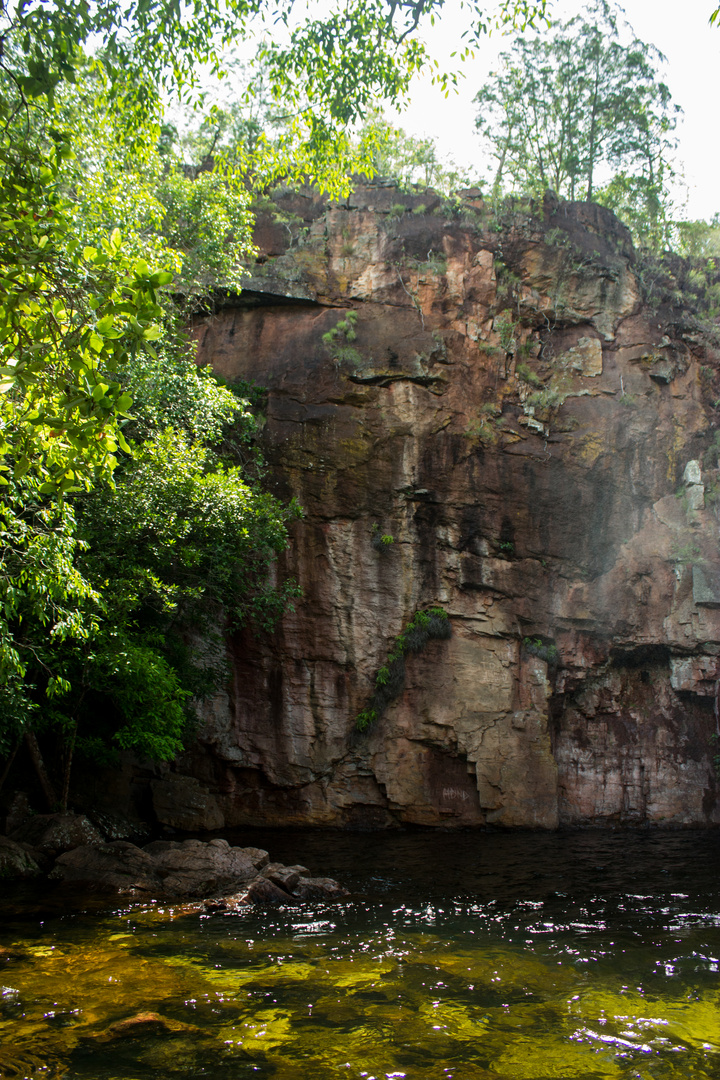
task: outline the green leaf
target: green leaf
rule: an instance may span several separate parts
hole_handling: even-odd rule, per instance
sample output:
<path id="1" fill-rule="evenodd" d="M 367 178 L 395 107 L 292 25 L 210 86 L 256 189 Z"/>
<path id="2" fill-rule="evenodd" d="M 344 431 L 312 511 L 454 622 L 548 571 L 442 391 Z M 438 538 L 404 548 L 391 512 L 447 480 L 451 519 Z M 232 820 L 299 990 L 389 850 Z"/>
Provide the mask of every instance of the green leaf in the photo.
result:
<path id="1" fill-rule="evenodd" d="M 118 444 L 123 451 L 131 455 L 132 450 L 125 437 L 121 430 L 117 429 L 115 433 L 117 440 Z"/>
<path id="2" fill-rule="evenodd" d="M 149 282 L 154 286 L 158 287 L 166 285 L 173 281 L 175 275 L 171 272 L 167 271 L 159 271 L 152 275 Z"/>

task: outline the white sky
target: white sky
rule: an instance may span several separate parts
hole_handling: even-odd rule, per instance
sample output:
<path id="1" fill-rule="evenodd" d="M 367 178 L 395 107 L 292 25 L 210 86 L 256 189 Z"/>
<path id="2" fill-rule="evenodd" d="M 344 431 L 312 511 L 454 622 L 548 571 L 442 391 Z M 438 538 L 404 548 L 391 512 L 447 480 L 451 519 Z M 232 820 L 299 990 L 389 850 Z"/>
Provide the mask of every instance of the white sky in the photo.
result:
<path id="1" fill-rule="evenodd" d="M 720 73 L 720 26 L 710 27 L 707 20 L 717 3 L 712 0 L 624 0 L 623 6 L 627 20 L 641 40 L 655 45 L 668 58 L 663 75 L 675 102 L 685 110 L 676 133 L 679 139 L 678 160 L 684 167 L 687 203 L 685 212 L 688 218 L 709 218 L 720 209 L 720 124 L 718 120 L 718 77 Z M 464 65 L 466 74 L 461 91 L 446 98 L 425 78 L 416 80 L 409 109 L 392 118 L 411 134 L 435 137 L 442 154 L 450 156 L 460 165 L 478 168 L 480 161 L 480 144 L 474 132 L 475 108 L 471 102 L 482 81 L 483 72 L 491 70 L 498 54 L 511 46 L 511 41 L 496 33 L 475 51 L 475 58 Z M 427 42 L 441 63 L 451 64 L 450 55 L 458 46 L 463 24 L 458 0 L 447 0 L 445 14 L 432 30 Z M 562 21 L 582 12 L 582 0 L 553 0 L 552 9 L 556 20 Z"/>

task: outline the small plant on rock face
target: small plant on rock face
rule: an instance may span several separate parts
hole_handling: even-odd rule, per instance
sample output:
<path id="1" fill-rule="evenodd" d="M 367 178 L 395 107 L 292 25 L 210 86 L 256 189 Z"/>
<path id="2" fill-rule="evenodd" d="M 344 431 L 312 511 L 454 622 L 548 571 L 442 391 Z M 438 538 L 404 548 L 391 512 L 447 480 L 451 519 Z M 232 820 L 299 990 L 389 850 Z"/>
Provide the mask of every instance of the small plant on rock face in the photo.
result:
<path id="1" fill-rule="evenodd" d="M 350 310 L 335 326 L 322 335 L 322 340 L 325 345 L 334 355 L 336 363 L 344 362 L 356 366 L 362 362 L 361 354 L 349 343 L 354 341 L 357 336 L 355 328 L 358 316 L 356 311 Z"/>
<path id="2" fill-rule="evenodd" d="M 374 549 L 382 553 L 387 552 L 391 546 L 395 542 L 394 537 L 390 534 L 385 534 L 381 533 L 379 523 L 374 523 L 371 530 L 371 544 Z"/>
<path id="3" fill-rule="evenodd" d="M 692 565 L 699 560 L 701 553 L 697 544 L 690 542 L 683 545 L 674 544 L 671 550 L 670 557 L 671 561 L 683 565 Z"/>
<path id="4" fill-rule="evenodd" d="M 417 269 L 420 274 L 442 275 L 447 271 L 447 258 L 442 252 L 429 252 L 427 259 L 423 262 L 419 263 Z"/>
<path id="5" fill-rule="evenodd" d="M 537 391 L 527 397 L 526 402 L 529 407 L 544 409 L 557 408 L 564 403 L 566 395 L 562 390 L 554 387 L 547 387 L 540 391 Z"/>
<path id="6" fill-rule="evenodd" d="M 535 387 L 541 387 L 544 385 L 540 377 L 535 372 L 531 370 L 527 364 L 522 363 L 517 365 L 516 370 L 516 376 L 529 385 Z"/>
<path id="7" fill-rule="evenodd" d="M 535 656 L 549 664 L 553 664 L 557 662 L 558 658 L 558 651 L 557 646 L 553 643 L 545 643 L 542 638 L 538 637 L 532 638 L 526 636 L 523 640 L 523 646 L 526 652 L 530 655 Z"/>
<path id="8" fill-rule="evenodd" d="M 511 354 L 515 352 L 515 331 L 513 322 L 501 316 L 494 319 L 494 328 L 499 335 L 501 348 L 507 353 Z"/>
<path id="9" fill-rule="evenodd" d="M 494 445 L 502 433 L 507 419 L 501 415 L 498 405 L 487 403 L 480 408 L 477 419 L 470 424 L 464 433 L 467 438 L 477 440 L 485 446 Z"/>
<path id="10" fill-rule="evenodd" d="M 418 611 L 402 633 L 395 640 L 383 666 L 376 673 L 374 693 L 369 703 L 356 717 L 355 725 L 357 730 L 364 731 L 380 719 L 390 703 L 403 692 L 405 680 L 405 657 L 409 654 L 421 652 L 430 640 L 441 640 L 451 637 L 451 626 L 447 613 L 441 607 L 432 607 L 422 611 Z"/>
<path id="11" fill-rule="evenodd" d="M 353 341 L 356 337 L 355 326 L 357 322 L 357 312 L 351 310 L 347 312 L 345 318 L 340 320 L 334 327 L 322 335 L 322 339 L 325 344 L 329 346 L 333 345 L 339 337 L 343 337 L 347 341 Z"/>

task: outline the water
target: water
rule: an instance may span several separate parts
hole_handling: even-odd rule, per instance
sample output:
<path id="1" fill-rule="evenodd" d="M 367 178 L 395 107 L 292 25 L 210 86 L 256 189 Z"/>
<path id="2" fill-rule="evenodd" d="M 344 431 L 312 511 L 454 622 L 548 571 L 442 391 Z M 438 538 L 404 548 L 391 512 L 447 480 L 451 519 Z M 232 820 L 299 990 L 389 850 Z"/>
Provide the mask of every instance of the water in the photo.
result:
<path id="1" fill-rule="evenodd" d="M 713 833 L 434 834 L 245 833 L 234 840 L 268 847 L 275 858 L 339 877 L 353 890 L 348 901 L 208 917 L 175 905 L 127 906 L 60 915 L 58 899 L 30 890 L 9 893 L 3 903 L 0 939 L 0 1076 L 86 1080 L 238 1080 L 249 1077 L 283 1080 L 560 1080 L 720 1078 L 720 835 Z M 143 1011 L 162 1018 L 122 1024 Z"/>

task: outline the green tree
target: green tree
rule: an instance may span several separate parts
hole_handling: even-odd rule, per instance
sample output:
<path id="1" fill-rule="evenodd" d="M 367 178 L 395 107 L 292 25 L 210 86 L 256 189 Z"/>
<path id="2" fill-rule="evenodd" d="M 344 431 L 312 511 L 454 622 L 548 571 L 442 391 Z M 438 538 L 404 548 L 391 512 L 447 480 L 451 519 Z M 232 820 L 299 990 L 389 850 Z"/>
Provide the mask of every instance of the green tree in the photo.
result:
<path id="1" fill-rule="evenodd" d="M 375 108 L 368 115 L 359 132 L 358 141 L 363 159 L 370 153 L 372 161 L 372 173 L 397 180 L 401 187 L 420 186 L 424 188 L 432 188 L 446 195 L 450 195 L 460 187 L 469 183 L 466 175 L 452 160 L 444 160 L 439 156 L 435 139 L 428 137 L 423 138 L 407 134 L 402 128 L 396 127 L 387 120 L 379 108 Z"/>
<path id="2" fill-rule="evenodd" d="M 674 247 L 684 257 L 692 259 L 706 259 L 711 258 L 717 260 L 720 256 L 720 213 L 716 213 L 710 222 L 704 220 L 686 221 L 676 221 L 674 227 L 676 236 Z"/>
<path id="3" fill-rule="evenodd" d="M 444 0 L 349 0 L 319 16 L 309 4 L 303 9 L 289 0 L 203 0 L 189 9 L 162 0 L 149 0 L 124 7 L 113 4 L 88 4 L 83 0 L 34 0 L 12 7 L 3 0 L 0 10 L 3 47 L 0 65 L 24 101 L 41 97 L 52 100 L 59 85 L 74 80 L 78 51 L 90 42 L 99 46 L 98 61 L 132 126 L 134 116 L 158 98 L 160 88 L 189 97 L 207 70 L 214 78 L 225 74 L 226 49 L 249 37 L 260 37 L 259 59 L 274 102 L 281 102 L 285 113 L 306 128 L 308 154 L 321 168 L 324 153 L 332 151 L 332 141 L 351 123 L 361 119 L 375 98 L 396 100 L 406 93 L 413 75 L 431 59 L 428 48 L 418 36 L 418 30 L 431 26 L 442 11 Z M 495 22 L 525 25 L 544 14 L 545 0 L 502 0 Z M 490 26 L 482 3 L 472 0 L 465 5 L 467 43 L 471 46 Z M 456 78 L 455 74 L 438 71 L 437 79 L 443 89 Z M 23 56 L 8 46 L 11 41 L 19 43 Z M 254 96 L 253 84 L 246 93 Z"/>
<path id="4" fill-rule="evenodd" d="M 180 162 L 161 160 L 151 138 L 158 126 L 153 114 L 145 114 L 143 139 L 130 138 L 96 73 L 78 64 L 78 85 L 58 87 L 51 128 L 40 109 L 8 122 L 3 138 L 6 187 L 0 192 L 0 341 L 3 361 L 0 406 L 3 464 L 0 470 L 0 746 L 10 755 L 24 735 L 50 805 L 66 804 L 76 735 L 81 730 L 81 746 L 101 754 L 120 745 L 165 758 L 179 749 L 190 697 L 209 685 L 210 667 L 199 682 L 190 659 L 180 663 L 176 637 L 161 624 L 151 625 L 130 568 L 164 591 L 173 627 L 180 628 L 190 599 L 211 596 L 221 552 L 238 570 L 224 580 L 227 619 L 253 616 L 265 623 L 282 609 L 287 590 L 264 587 L 270 563 L 285 541 L 287 512 L 210 449 L 228 423 L 250 424 L 243 402 L 196 372 L 187 340 L 177 328 L 188 308 L 176 298 L 207 291 L 207 275 L 238 287 L 239 261 L 249 242 L 247 199 L 216 173 L 193 179 L 184 174 Z M 135 476 L 151 477 L 157 474 L 153 489 L 177 507 L 178 533 L 118 542 L 114 565 L 98 557 L 125 528 L 120 509 L 131 505 L 142 516 Z M 195 578 L 187 596 L 176 582 L 165 581 L 152 560 L 163 547 L 186 558 L 192 544 L 187 529 L 199 531 L 213 494 L 215 532 L 205 524 L 208 558 L 196 557 Z M 86 723 L 88 703 L 104 695 L 110 720 L 93 728 Z M 92 528 L 90 508 L 106 499 L 105 536 Z M 42 747 L 56 747 L 51 760 L 64 761 L 62 776 L 45 767 Z M 144 252 L 171 269 L 152 270 L 140 253 Z M 142 401 L 145 426 L 142 440 L 136 438 Z"/>
<path id="5" fill-rule="evenodd" d="M 674 130 L 678 108 L 672 104 L 668 88 L 658 77 L 658 66 L 664 59 L 654 46 L 639 41 L 630 31 L 619 26 L 616 10 L 605 0 L 599 0 L 588 11 L 559 26 L 550 36 L 520 37 L 476 97 L 479 108 L 477 126 L 495 161 L 493 186 L 496 193 L 509 189 L 537 195 L 549 187 L 566 198 L 596 199 L 629 213 L 637 232 L 654 242 L 664 230 Z"/>
<path id="6" fill-rule="evenodd" d="M 132 749 L 146 757 L 165 759 L 175 757 L 193 720 L 193 702 L 216 690 L 226 679 L 224 634 L 250 621 L 269 629 L 295 593 L 293 581 L 273 585 L 268 571 L 287 541 L 287 524 L 299 511 L 293 503 L 285 507 L 263 490 L 250 446 L 255 423 L 244 398 L 218 384 L 209 372 L 197 369 L 187 342 L 168 342 L 156 362 L 141 356 L 129 362 L 122 378 L 135 398 L 134 417 L 125 428 L 132 453 L 119 460 L 113 482 L 61 502 L 42 500 L 21 479 L 15 487 L 14 514 L 6 514 L 2 548 L 7 594 L 15 600 L 15 617 L 6 622 L 6 652 L 14 651 L 0 695 L 0 734 L 7 752 L 27 734 L 49 804 L 67 807 L 71 767 L 76 752 L 108 764 L 118 749 Z"/>

